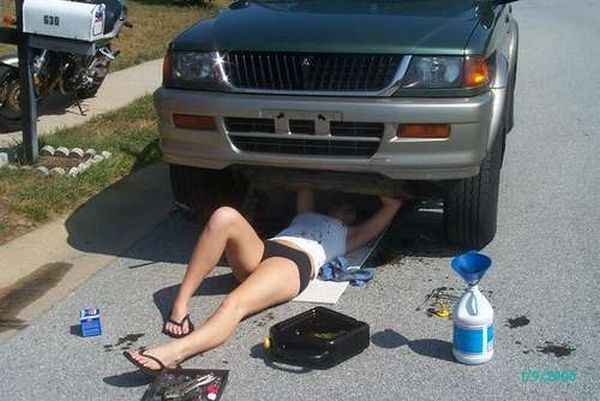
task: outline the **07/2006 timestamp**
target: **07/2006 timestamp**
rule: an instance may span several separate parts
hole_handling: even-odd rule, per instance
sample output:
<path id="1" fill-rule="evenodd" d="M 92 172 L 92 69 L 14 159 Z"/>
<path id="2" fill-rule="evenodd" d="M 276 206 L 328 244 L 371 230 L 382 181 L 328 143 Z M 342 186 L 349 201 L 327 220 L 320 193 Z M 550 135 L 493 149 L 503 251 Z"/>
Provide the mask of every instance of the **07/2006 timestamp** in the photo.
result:
<path id="1" fill-rule="evenodd" d="M 521 370 L 521 375 L 520 375 L 522 383 L 558 383 L 575 382 L 577 378 L 577 372 L 574 370 L 553 370 L 547 369 L 541 370 L 531 369 Z"/>

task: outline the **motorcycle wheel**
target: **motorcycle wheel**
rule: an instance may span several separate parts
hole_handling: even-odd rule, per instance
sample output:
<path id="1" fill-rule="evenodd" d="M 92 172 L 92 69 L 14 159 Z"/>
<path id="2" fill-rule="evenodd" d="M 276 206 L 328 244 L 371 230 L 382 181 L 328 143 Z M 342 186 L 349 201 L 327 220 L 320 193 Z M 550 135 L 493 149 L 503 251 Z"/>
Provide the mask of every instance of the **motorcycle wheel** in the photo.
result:
<path id="1" fill-rule="evenodd" d="M 20 88 L 19 84 L 18 71 L 11 67 L 3 66 L 0 69 L 0 102 L 2 105 L 0 108 L 0 126 L 5 130 L 17 130 L 21 128 Z"/>
<path id="2" fill-rule="evenodd" d="M 82 100 L 95 97 L 101 86 L 104 80 L 108 74 L 110 65 L 110 60 L 105 58 L 97 64 L 94 69 L 93 81 L 90 85 L 77 89 L 76 94 L 78 99 Z"/>

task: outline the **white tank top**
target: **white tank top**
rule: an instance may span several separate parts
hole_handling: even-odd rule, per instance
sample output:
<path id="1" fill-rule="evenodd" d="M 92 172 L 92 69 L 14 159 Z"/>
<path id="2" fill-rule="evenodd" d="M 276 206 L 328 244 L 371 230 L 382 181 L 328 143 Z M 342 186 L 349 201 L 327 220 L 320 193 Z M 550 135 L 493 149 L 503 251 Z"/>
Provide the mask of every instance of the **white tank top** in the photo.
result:
<path id="1" fill-rule="evenodd" d="M 283 240 L 292 243 L 309 255 L 315 266 L 316 274 L 322 265 L 331 260 L 346 253 L 346 241 L 348 229 L 346 225 L 338 219 L 326 215 L 310 212 L 298 214 L 287 228 L 275 236 L 270 240 Z"/>

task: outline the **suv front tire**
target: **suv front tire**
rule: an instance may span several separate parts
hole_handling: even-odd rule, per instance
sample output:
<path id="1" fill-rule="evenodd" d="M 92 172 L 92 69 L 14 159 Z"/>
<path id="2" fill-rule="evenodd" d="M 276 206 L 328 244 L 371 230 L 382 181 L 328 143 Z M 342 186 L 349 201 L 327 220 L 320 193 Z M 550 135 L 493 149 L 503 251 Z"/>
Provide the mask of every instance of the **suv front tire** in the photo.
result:
<path id="1" fill-rule="evenodd" d="M 464 179 L 447 182 L 444 197 L 444 226 L 446 238 L 451 244 L 470 249 L 480 249 L 492 241 L 495 235 L 497 226 L 497 217 L 500 175 L 506 135 L 505 125 L 502 124 L 490 151 L 482 161 L 479 175 Z"/>

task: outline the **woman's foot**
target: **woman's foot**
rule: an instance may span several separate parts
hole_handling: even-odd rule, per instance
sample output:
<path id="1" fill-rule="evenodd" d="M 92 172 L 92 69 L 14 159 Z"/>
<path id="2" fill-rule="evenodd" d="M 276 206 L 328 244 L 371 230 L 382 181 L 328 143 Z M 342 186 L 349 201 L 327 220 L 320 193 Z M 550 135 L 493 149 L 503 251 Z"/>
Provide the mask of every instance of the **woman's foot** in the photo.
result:
<path id="1" fill-rule="evenodd" d="M 194 330 L 194 327 L 189 315 L 187 307 L 178 307 L 174 306 L 172 310 L 171 315 L 169 319 L 165 320 L 163 327 L 163 333 L 175 338 L 180 338 L 186 336 Z"/>
<path id="2" fill-rule="evenodd" d="M 159 374 L 164 368 L 176 368 L 184 360 L 175 349 L 173 342 L 148 349 L 139 349 L 137 350 L 124 352 L 125 357 L 129 360 L 141 370 L 149 374 Z"/>

